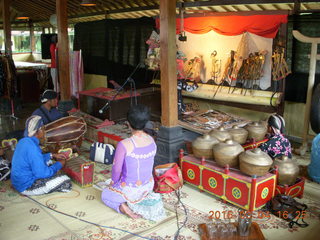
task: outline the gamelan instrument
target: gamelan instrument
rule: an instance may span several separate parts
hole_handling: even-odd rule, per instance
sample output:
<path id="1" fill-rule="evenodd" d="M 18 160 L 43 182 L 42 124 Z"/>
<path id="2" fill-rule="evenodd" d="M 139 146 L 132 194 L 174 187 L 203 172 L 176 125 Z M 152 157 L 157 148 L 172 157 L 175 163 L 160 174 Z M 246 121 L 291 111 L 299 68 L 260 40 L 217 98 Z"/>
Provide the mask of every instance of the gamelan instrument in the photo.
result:
<path id="1" fill-rule="evenodd" d="M 281 158 L 276 158 L 273 163 L 273 166 L 278 166 L 278 184 L 283 185 L 291 185 L 295 183 L 299 174 L 299 166 L 296 160 L 291 159 L 286 156 L 283 155 Z"/>
<path id="2" fill-rule="evenodd" d="M 94 169 L 95 163 L 91 161 L 86 160 L 79 156 L 78 157 L 70 158 L 72 159 L 68 160 L 62 170 L 76 183 L 82 187 L 89 187 L 93 185 L 94 175 Z"/>
<path id="3" fill-rule="evenodd" d="M 87 125 L 83 118 L 81 118 L 74 116 L 64 117 L 59 119 L 44 126 L 45 135 L 43 143 L 41 142 L 44 147 L 45 152 L 57 153 L 61 148 L 66 148 L 74 146 L 80 147 L 82 142 L 83 135 L 84 135 L 87 129 Z"/>

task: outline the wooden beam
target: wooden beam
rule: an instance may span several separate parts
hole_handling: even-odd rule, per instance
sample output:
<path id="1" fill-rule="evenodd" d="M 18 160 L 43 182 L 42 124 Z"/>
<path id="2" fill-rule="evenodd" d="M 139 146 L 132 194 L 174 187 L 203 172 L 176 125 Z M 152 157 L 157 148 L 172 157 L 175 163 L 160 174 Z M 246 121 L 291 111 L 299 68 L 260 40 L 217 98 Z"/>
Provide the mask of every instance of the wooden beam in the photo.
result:
<path id="1" fill-rule="evenodd" d="M 10 6 L 11 0 L 2 0 L 1 5 L 2 12 L 3 16 L 3 24 L 4 36 L 5 50 L 5 54 L 12 55 L 12 47 L 11 36 L 11 32 L 10 13 Z"/>
<path id="2" fill-rule="evenodd" d="M 296 1 L 294 0 L 254 0 L 256 1 L 248 0 L 212 0 L 210 1 L 202 1 L 188 2 L 184 2 L 184 6 L 186 7 L 190 7 L 209 6 L 234 5 L 238 5 L 261 4 L 275 4 L 280 3 L 278 4 L 285 3 L 293 3 Z M 313 0 L 315 1 L 307 0 L 300 0 L 301 4 L 302 2 L 313 3 L 311 2 L 317 3 L 320 1 L 318 0 Z"/>
<path id="3" fill-rule="evenodd" d="M 178 122 L 177 94 L 177 86 L 176 63 L 176 1 L 172 0 L 160 0 L 160 54 L 161 62 L 160 60 L 161 78 L 161 96 L 162 112 L 161 121 L 163 126 L 168 127 L 172 127 L 177 126 Z"/>
<path id="4" fill-rule="evenodd" d="M 69 57 L 69 51 L 68 34 L 67 27 L 68 29 L 67 14 L 67 0 L 56 0 L 56 8 L 58 31 L 58 67 L 60 87 L 61 96 L 61 100 L 65 101 L 70 99 L 70 80 Z"/>
<path id="5" fill-rule="evenodd" d="M 126 13 L 128 13 L 138 11 L 156 10 L 160 9 L 159 8 L 159 5 L 153 5 L 151 6 L 139 7 L 127 8 L 111 10 L 108 10 L 108 14 Z M 105 13 L 105 11 L 100 11 L 98 12 L 87 14 L 78 15 L 74 16 L 70 16 L 69 19 L 74 18 L 86 17 L 90 16 L 99 15 L 104 15 Z"/>

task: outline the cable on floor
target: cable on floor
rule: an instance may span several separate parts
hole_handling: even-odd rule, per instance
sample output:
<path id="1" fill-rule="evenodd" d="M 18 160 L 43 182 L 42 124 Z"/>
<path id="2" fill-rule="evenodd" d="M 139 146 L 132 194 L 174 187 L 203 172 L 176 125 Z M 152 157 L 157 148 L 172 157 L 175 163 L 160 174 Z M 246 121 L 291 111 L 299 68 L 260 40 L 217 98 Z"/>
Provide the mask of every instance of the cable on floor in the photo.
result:
<path id="1" fill-rule="evenodd" d="M 133 235 L 134 236 L 144 239 L 152 240 L 152 239 L 130 232 L 126 230 L 114 227 L 106 226 L 102 225 L 92 222 L 85 220 L 69 214 L 53 209 L 45 205 L 34 199 L 29 196 L 25 196 L 28 198 L 33 201 L 39 205 L 43 207 L 51 210 L 55 212 L 78 220 L 84 222 L 88 224 L 94 225 L 98 227 L 106 228 L 116 230 Z M 67 228 L 69 231 L 73 233 L 71 230 Z M 60 222 L 56 219 L 61 225 L 62 223 Z M 76 233 L 74 233 L 77 237 L 78 235 L 75 234 Z M 51 213 L 50 215 L 52 216 Z"/>
<path id="2" fill-rule="evenodd" d="M 180 193 L 181 195 L 180 188 L 179 190 L 175 190 L 175 193 L 177 197 L 178 202 L 177 200 L 176 214 L 177 224 L 178 229 L 174 236 L 174 240 L 177 240 L 179 236 L 180 232 L 183 227 L 185 227 L 186 223 L 188 219 L 187 209 L 186 208 L 184 204 L 182 203 Z M 179 228 L 179 221 L 177 209 L 178 209 L 178 204 L 180 203 L 182 205 L 185 215 L 186 216 L 184 221 L 182 225 Z"/>

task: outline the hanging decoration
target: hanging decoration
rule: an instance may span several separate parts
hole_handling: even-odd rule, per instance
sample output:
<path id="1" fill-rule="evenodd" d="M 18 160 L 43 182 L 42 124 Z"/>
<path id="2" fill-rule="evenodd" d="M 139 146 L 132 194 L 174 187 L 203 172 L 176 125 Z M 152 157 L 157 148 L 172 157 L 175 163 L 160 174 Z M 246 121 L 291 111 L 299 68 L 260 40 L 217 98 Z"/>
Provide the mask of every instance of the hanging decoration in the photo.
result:
<path id="1" fill-rule="evenodd" d="M 212 30 L 221 35 L 234 36 L 242 34 L 246 32 L 252 33 L 266 38 L 274 38 L 278 32 L 279 26 L 283 23 L 287 23 L 287 15 L 253 15 L 249 16 L 241 15 L 237 15 L 233 16 L 215 16 L 193 17 L 188 17 L 184 18 L 183 22 L 184 26 L 184 31 L 189 32 L 195 34 L 202 34 L 207 33 Z M 181 29 L 180 24 L 180 18 L 176 18 L 176 31 L 178 35 Z M 157 28 L 160 28 L 160 21 L 158 17 L 156 20 Z"/>
<path id="2" fill-rule="evenodd" d="M 284 48 L 276 48 L 273 55 L 272 56 L 272 79 L 273 81 L 277 81 L 285 78 L 285 77 L 291 73 L 288 68 L 288 66 L 284 57 Z"/>
<path id="3" fill-rule="evenodd" d="M 52 14 L 49 19 L 50 24 L 55 27 L 57 27 L 57 15 L 56 14 Z"/>
<path id="4" fill-rule="evenodd" d="M 17 94 L 17 77 L 16 68 L 13 60 L 11 56 L 3 55 L 2 57 L 0 54 L 0 98 L 1 96 L 5 96 L 10 99 L 14 99 Z"/>
<path id="5" fill-rule="evenodd" d="M 149 69 L 154 70 L 159 70 L 160 68 L 160 37 L 158 33 L 154 31 L 152 31 L 151 35 L 147 41 L 146 42 L 149 46 L 149 48 L 147 54 L 147 59 L 146 57 L 145 63 L 148 67 Z"/>

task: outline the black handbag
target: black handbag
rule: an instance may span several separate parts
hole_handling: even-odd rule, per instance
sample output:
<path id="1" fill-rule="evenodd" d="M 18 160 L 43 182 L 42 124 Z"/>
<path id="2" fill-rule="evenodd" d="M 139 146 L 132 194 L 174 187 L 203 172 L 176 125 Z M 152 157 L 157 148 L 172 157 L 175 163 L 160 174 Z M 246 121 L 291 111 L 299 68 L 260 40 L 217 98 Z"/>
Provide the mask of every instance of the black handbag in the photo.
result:
<path id="1" fill-rule="evenodd" d="M 306 212 L 307 206 L 308 205 L 297 202 L 293 197 L 282 194 L 278 194 L 266 204 L 267 209 L 273 214 L 276 216 L 281 218 L 287 221 L 289 221 L 289 227 L 292 228 L 294 224 L 296 224 L 301 227 L 303 228 L 308 226 L 308 225 L 304 220 L 305 216 L 306 218 Z M 301 218 L 302 223 L 298 223 L 298 222 Z"/>

